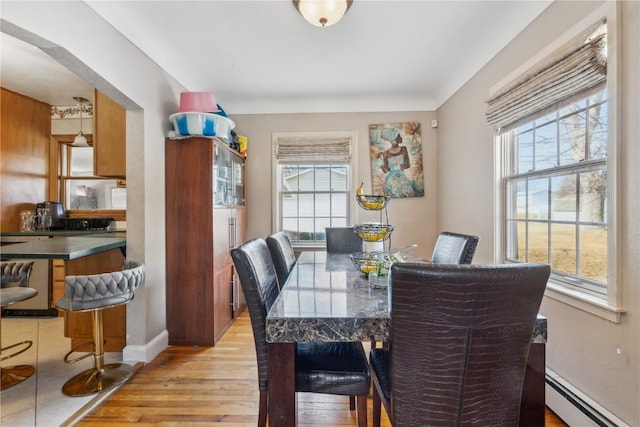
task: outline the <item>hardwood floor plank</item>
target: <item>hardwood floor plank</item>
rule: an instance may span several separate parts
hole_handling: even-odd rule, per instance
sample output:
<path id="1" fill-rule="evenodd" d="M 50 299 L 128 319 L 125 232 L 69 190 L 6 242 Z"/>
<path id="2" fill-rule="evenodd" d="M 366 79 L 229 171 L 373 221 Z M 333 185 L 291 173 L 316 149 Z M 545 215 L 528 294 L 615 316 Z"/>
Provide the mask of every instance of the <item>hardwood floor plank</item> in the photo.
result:
<path id="1" fill-rule="evenodd" d="M 130 381 L 119 389 L 101 405 L 75 425 L 82 427 L 146 427 L 216 427 L 255 427 L 257 422 L 259 394 L 258 390 L 256 357 L 249 316 L 246 310 L 234 323 L 215 347 L 195 347 L 173 346 L 166 349 L 156 359 L 139 370 Z M 356 412 L 349 410 L 348 397 L 306 393 L 297 393 L 298 427 L 352 427 L 357 425 Z M 564 423 L 551 412 L 547 410 L 546 427 L 567 427 Z M 383 408 L 382 413 L 382 427 L 391 427 Z M 370 426 L 372 421 L 371 398 L 368 404 L 368 420 Z"/>

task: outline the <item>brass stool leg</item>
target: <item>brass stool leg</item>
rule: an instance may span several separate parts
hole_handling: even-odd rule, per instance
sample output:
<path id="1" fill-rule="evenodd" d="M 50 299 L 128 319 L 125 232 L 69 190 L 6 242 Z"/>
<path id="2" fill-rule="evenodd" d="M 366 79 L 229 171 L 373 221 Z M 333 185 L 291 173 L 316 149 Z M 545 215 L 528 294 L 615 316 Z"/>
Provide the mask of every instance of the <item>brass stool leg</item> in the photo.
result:
<path id="1" fill-rule="evenodd" d="M 16 365 L 15 366 L 11 366 L 0 368 L 0 391 L 7 389 L 15 385 L 20 383 L 30 377 L 35 373 L 36 369 L 33 365 Z M 0 360 L 5 360 L 18 355 L 29 349 L 33 345 L 32 341 L 24 341 L 19 343 L 18 343 L 2 348 L 0 343 L 0 354 L 1 356 L 2 352 L 20 345 L 28 345 L 21 350 L 7 356 L 1 357 Z M 0 322 L 0 338 L 1 336 L 1 320 Z M 1 307 L 0 309 L 0 321 L 1 319 Z"/>
<path id="2" fill-rule="evenodd" d="M 36 370 L 34 366 L 28 365 L 17 365 L 8 367 L 0 368 L 0 390 L 4 390 L 9 388 L 25 380 L 34 374 Z"/>
<path id="3" fill-rule="evenodd" d="M 103 316 L 101 309 L 93 311 L 93 335 L 95 348 L 94 357 L 94 368 L 81 372 L 70 379 L 63 385 L 62 390 L 65 395 L 74 397 L 83 396 L 106 391 L 117 386 L 128 379 L 131 374 L 132 370 L 131 366 L 121 363 L 104 364 Z"/>

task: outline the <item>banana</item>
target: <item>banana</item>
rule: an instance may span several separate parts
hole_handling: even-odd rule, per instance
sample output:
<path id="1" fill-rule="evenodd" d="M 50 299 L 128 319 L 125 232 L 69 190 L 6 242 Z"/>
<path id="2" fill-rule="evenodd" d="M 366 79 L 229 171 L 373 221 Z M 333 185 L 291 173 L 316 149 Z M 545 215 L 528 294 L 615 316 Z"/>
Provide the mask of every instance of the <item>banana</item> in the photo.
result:
<path id="1" fill-rule="evenodd" d="M 360 196 L 360 195 L 364 195 L 364 187 L 363 189 L 364 184 L 362 181 L 361 184 L 357 187 L 356 192 L 356 194 Z"/>
<path id="2" fill-rule="evenodd" d="M 378 210 L 382 208 L 383 206 L 383 202 L 377 201 L 373 202 L 369 201 L 363 201 L 362 204 L 366 210 Z"/>
<path id="3" fill-rule="evenodd" d="M 367 260 L 365 261 L 364 261 L 361 267 L 361 271 L 366 274 L 376 270 L 377 268 L 377 262 L 372 260 Z"/>

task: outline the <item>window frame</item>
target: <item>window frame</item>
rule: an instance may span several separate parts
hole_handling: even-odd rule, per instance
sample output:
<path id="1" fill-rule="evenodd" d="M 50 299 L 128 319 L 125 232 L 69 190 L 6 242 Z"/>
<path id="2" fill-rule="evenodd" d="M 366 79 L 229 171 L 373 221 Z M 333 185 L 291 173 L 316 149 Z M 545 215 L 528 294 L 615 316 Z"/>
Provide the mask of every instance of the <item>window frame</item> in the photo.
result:
<path id="1" fill-rule="evenodd" d="M 281 132 L 272 134 L 272 204 L 273 208 L 272 227 L 273 233 L 278 232 L 282 230 L 282 217 L 281 194 L 280 189 L 281 185 L 280 181 L 281 175 L 279 166 L 289 164 L 342 165 L 347 166 L 346 191 L 336 191 L 336 193 L 346 193 L 347 205 L 346 219 L 347 225 L 354 223 L 355 207 L 354 208 L 355 200 L 353 196 L 353 184 L 354 180 L 357 175 L 357 168 L 356 156 L 353 152 L 356 145 L 356 132 Z M 276 155 L 277 145 L 279 139 L 299 138 L 309 140 L 316 140 L 320 142 L 323 140 L 344 137 L 349 138 L 352 152 L 349 161 L 342 162 L 329 160 L 325 162 L 321 160 L 307 161 L 279 161 Z M 292 240 L 292 246 L 308 249 L 321 249 L 325 247 L 325 241 L 316 240 L 312 241 L 304 241 Z M 316 194 L 316 191 L 303 192 L 309 194 Z M 318 192 L 321 193 L 327 193 L 326 189 Z"/>
<path id="2" fill-rule="evenodd" d="M 73 144 L 76 134 L 51 135 L 51 147 L 49 159 L 49 200 L 54 200 L 62 202 L 66 207 L 66 194 L 65 181 L 70 177 L 63 176 L 62 159 L 64 158 L 62 154 L 63 150 L 70 150 L 69 145 Z M 67 218 L 112 218 L 116 221 L 126 221 L 126 209 L 66 209 Z M 77 179 L 115 180 L 113 178 L 95 176 L 84 176 Z M 92 143 L 92 135 L 84 134 L 90 146 Z M 123 181 L 126 187 L 126 181 L 117 178 L 116 181 Z M 66 157 L 68 162 L 70 157 Z"/>
<path id="3" fill-rule="evenodd" d="M 569 40 L 588 28 L 602 18 L 606 18 L 608 30 L 608 50 L 606 87 L 608 94 L 608 137 L 607 174 L 608 184 L 607 216 L 608 238 L 607 244 L 608 264 L 607 294 L 603 295 L 550 278 L 545 295 L 553 299 L 616 323 L 620 322 L 621 316 L 625 311 L 622 305 L 622 294 L 619 281 L 620 269 L 618 258 L 620 239 L 618 228 L 620 221 L 619 197 L 620 177 L 617 172 L 620 153 L 620 110 L 621 95 L 618 44 L 621 29 L 619 25 L 620 5 L 615 2 L 610 2 L 598 8 L 548 46 L 519 67 L 491 88 L 490 94 L 495 93 L 508 82 L 527 71 Z M 494 262 L 506 262 L 507 236 L 506 206 L 507 200 L 505 176 L 508 172 L 509 159 L 505 156 L 510 154 L 505 148 L 508 143 L 508 136 L 503 133 L 495 136 L 494 146 L 494 169 L 495 173 L 494 186 L 495 203 L 494 246 Z"/>
<path id="4" fill-rule="evenodd" d="M 588 119 L 590 110 L 609 103 L 609 98 L 605 95 L 605 99 L 590 103 L 589 99 L 595 95 L 606 91 L 605 85 L 600 87 L 576 101 L 587 99 L 584 107 L 580 110 L 562 114 L 563 107 L 554 111 L 555 118 L 549 119 L 550 112 L 525 124 L 533 124 L 518 135 L 519 126 L 515 126 L 504 132 L 503 139 L 507 171 L 504 175 L 505 225 L 505 253 L 504 257 L 506 262 L 522 262 L 526 260 L 517 260 L 509 257 L 510 247 L 515 243 L 507 240 L 509 236 L 509 228 L 524 224 L 528 225 L 534 223 L 545 224 L 549 227 L 556 225 L 569 225 L 577 227 L 575 239 L 579 240 L 578 227 L 604 225 L 608 230 L 608 215 L 605 216 L 604 223 L 593 221 L 586 221 L 579 217 L 579 209 L 576 209 L 576 217 L 572 220 L 554 218 L 550 210 L 553 204 L 550 183 L 547 186 L 547 200 L 545 216 L 539 219 L 528 216 L 521 218 L 513 214 L 508 214 L 517 202 L 513 197 L 514 186 L 518 183 L 525 183 L 526 191 L 526 200 L 530 200 L 532 195 L 529 191 L 528 182 L 580 174 L 604 169 L 608 172 L 608 157 L 588 158 L 568 164 L 557 165 L 535 169 L 535 156 L 537 145 L 536 140 L 532 140 L 534 170 L 522 171 L 518 170 L 518 161 L 516 143 L 516 137 L 530 132 L 534 136 L 537 130 L 556 123 L 556 136 L 555 143 L 560 145 L 560 122 L 568 117 L 582 113 Z M 596 280 L 570 273 L 552 269 L 552 276 L 553 280 L 580 291 L 592 293 L 596 296 L 602 296 L 607 294 L 608 283 L 602 284 Z M 576 268 L 580 265 L 581 254 L 580 247 L 576 247 Z M 588 122 L 585 120 L 585 144 L 588 140 Z M 548 233 L 547 243 L 548 251 L 552 250 L 551 239 Z M 528 243 L 528 233 L 525 233 L 525 242 Z M 578 201 L 581 193 L 577 188 Z M 558 161 L 560 155 L 558 150 L 556 156 Z M 588 145 L 584 146 L 588 153 Z M 527 252 L 523 257 L 527 258 Z"/>

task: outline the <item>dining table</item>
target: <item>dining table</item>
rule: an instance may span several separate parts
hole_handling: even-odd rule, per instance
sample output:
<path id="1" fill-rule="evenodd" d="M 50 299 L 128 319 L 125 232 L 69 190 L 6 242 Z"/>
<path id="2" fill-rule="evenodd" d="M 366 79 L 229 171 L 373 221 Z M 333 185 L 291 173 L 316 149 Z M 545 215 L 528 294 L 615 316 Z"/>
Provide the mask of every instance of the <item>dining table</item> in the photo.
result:
<path id="1" fill-rule="evenodd" d="M 351 261 L 349 254 L 328 253 L 324 251 L 304 251 L 300 254 L 278 296 L 267 314 L 265 327 L 268 346 L 268 414 L 270 425 L 282 427 L 292 427 L 296 425 L 295 373 L 295 342 L 334 342 L 338 341 L 389 342 L 391 286 L 373 286 Z M 545 407 L 545 346 L 547 335 L 547 322 L 544 316 L 538 315 L 531 341 L 522 396 L 520 426 L 543 426 Z"/>

